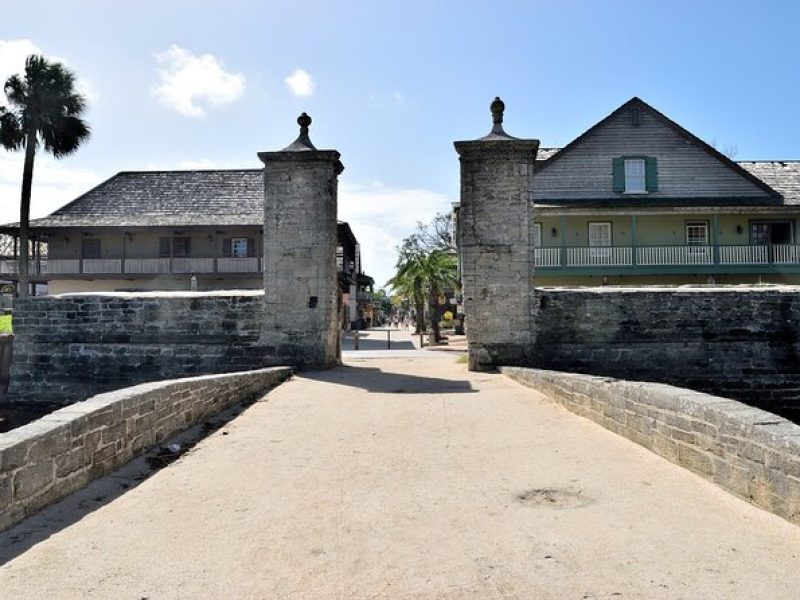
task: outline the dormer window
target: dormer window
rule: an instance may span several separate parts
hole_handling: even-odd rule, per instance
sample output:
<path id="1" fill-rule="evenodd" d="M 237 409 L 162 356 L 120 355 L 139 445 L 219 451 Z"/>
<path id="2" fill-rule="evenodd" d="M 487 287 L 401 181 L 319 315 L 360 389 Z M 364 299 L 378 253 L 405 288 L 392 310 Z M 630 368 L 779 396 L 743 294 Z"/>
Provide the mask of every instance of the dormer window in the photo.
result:
<path id="1" fill-rule="evenodd" d="M 614 158 L 612 162 L 613 176 L 613 191 L 628 194 L 643 194 L 658 191 L 657 162 L 655 157 L 635 156 Z"/>

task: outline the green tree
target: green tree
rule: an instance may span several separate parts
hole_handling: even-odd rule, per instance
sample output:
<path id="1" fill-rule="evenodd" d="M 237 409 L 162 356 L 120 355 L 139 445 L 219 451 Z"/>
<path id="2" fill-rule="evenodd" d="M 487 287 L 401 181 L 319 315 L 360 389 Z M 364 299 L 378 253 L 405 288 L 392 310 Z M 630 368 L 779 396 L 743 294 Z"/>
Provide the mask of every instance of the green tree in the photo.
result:
<path id="1" fill-rule="evenodd" d="M 417 312 L 417 333 L 421 332 L 421 324 L 427 314 L 429 338 L 431 343 L 438 342 L 441 338 L 439 327 L 441 309 L 439 299 L 447 289 L 457 289 L 458 284 L 456 258 L 450 253 L 439 248 L 428 252 L 413 252 L 401 257 L 396 275 L 387 283 L 394 287 L 397 292 L 405 295 L 414 302 Z"/>
<path id="2" fill-rule="evenodd" d="M 75 90 L 75 75 L 60 63 L 48 61 L 44 56 L 32 55 L 26 59 L 24 74 L 11 76 L 5 83 L 4 91 L 8 101 L 8 107 L 0 107 L 0 144 L 8 150 L 14 151 L 25 148 L 20 207 L 20 240 L 18 293 L 20 297 L 27 297 L 29 282 L 29 223 L 31 192 L 36 151 L 39 144 L 56 158 L 62 158 L 77 150 L 81 143 L 89 137 L 90 132 L 87 123 L 81 117 L 86 108 L 85 98 Z"/>

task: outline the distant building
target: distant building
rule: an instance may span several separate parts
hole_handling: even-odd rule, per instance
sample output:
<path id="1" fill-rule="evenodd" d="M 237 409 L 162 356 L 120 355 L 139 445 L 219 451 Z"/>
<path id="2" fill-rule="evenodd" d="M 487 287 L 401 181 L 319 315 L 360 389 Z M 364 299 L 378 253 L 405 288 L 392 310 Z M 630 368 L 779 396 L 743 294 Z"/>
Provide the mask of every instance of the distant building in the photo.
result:
<path id="1" fill-rule="evenodd" d="M 661 284 L 701 283 L 800 282 L 800 246 L 797 242 L 797 226 L 800 215 L 800 161 L 747 161 L 735 162 L 638 98 L 633 98 L 563 148 L 539 148 L 533 180 L 536 280 L 538 285 Z"/>
<path id="2" fill-rule="evenodd" d="M 262 169 L 120 172 L 45 218 L 30 221 L 34 250 L 29 269 L 32 284 L 47 284 L 49 294 L 73 292 L 140 290 L 185 290 L 193 287 L 192 276 L 198 290 L 263 288 L 263 255 L 264 183 Z M 362 272 L 359 246 L 348 223 L 338 223 L 339 251 L 337 257 L 343 294 L 350 304 L 347 311 L 353 321 L 360 318 L 359 302 L 371 301 L 372 280 Z M 0 260 L 0 279 L 15 281 L 17 272 L 16 247 Z M 18 225 L 0 226 L 0 232 L 19 238 Z"/>

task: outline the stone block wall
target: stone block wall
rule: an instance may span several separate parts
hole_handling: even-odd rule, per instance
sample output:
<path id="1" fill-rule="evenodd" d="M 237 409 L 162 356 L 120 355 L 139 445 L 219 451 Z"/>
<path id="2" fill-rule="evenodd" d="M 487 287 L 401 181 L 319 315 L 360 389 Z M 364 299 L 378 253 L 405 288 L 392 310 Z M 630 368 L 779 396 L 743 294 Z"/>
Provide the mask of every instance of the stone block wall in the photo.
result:
<path id="1" fill-rule="evenodd" d="M 728 397 L 796 419 L 800 416 L 800 290 L 790 287 L 773 289 L 738 287 L 734 288 L 609 288 L 537 289 L 533 320 L 533 341 L 528 366 L 540 368 L 667 383 Z"/>
<path id="2" fill-rule="evenodd" d="M 45 400 L 65 403 L 81 400 L 95 393 L 129 386 L 137 383 L 203 374 L 240 371 L 287 363 L 278 359 L 276 348 L 264 345 L 261 340 L 264 306 L 264 292 L 227 292 L 96 293 L 92 294 L 36 297 L 15 302 L 14 323 L 15 335 L 10 394 L 28 400 Z"/>
<path id="3" fill-rule="evenodd" d="M 95 396 L 85 401 L 63 408 L 27 425 L 0 435 L 0 531 L 48 505 L 61 499 L 189 427 L 240 402 L 257 397 L 290 376 L 292 370 L 286 366 L 222 375 L 214 375 L 144 384 Z"/>
<path id="4" fill-rule="evenodd" d="M 571 411 L 639 444 L 661 456 L 698 474 L 753 504 L 800 525 L 800 426 L 768 412 L 728 399 L 661 384 L 617 380 L 608 378 L 517 367 L 502 367 L 502 372 L 518 382 L 539 390 Z"/>

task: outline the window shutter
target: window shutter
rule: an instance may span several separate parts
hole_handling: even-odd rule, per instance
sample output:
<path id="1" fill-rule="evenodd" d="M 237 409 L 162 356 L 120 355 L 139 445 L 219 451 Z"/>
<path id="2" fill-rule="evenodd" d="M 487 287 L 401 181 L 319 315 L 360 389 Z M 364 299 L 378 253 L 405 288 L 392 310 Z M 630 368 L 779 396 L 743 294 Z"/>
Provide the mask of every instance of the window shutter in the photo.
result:
<path id="1" fill-rule="evenodd" d="M 224 238 L 223 241 L 222 253 L 224 258 L 230 258 L 232 255 L 232 238 Z"/>
<path id="2" fill-rule="evenodd" d="M 656 157 L 645 157 L 646 169 L 646 190 L 649 192 L 653 192 L 658 191 L 657 162 Z"/>
<path id="3" fill-rule="evenodd" d="M 612 158 L 613 176 L 613 192 L 625 192 L 624 162 L 623 158 Z"/>
<path id="4" fill-rule="evenodd" d="M 247 254 L 248 258 L 252 258 L 256 256 L 255 251 L 255 240 L 252 238 L 247 238 Z"/>
<path id="5" fill-rule="evenodd" d="M 159 258 L 170 258 L 170 237 L 159 237 Z"/>

